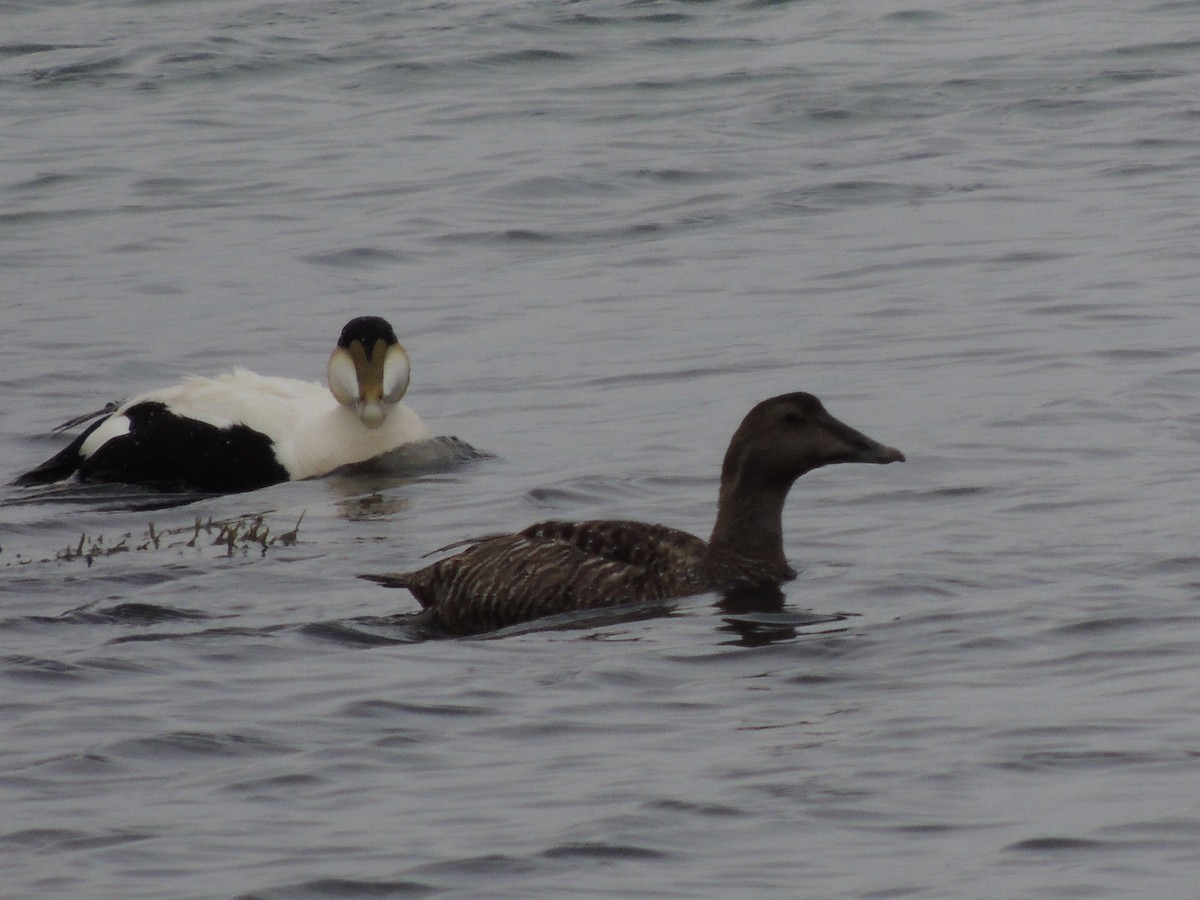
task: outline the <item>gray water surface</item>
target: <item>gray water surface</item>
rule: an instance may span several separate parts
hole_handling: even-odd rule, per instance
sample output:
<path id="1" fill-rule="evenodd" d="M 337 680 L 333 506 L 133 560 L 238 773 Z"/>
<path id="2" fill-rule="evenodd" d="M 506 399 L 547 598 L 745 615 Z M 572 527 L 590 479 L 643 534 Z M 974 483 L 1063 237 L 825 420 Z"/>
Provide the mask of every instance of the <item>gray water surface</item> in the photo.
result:
<path id="1" fill-rule="evenodd" d="M 359 313 L 388 316 L 414 360 L 409 402 L 432 427 L 491 454 L 482 458 L 296 483 L 173 506 L 119 488 L 61 495 L 6 487 L 0 508 L 0 891 L 12 897 L 700 896 L 913 897 L 1190 897 L 1200 861 L 1200 564 L 1195 525 L 1200 382 L 1200 6 L 1194 3 L 824 3 L 312 2 L 63 2 L 5 4 L 0 32 L 0 452 L 6 481 L 64 445 L 53 425 L 144 389 L 236 366 L 318 381 L 341 324 Z M 825 468 L 800 480 L 785 512 L 785 547 L 799 569 L 779 608 L 733 609 L 710 595 L 595 620 L 540 625 L 485 640 L 426 640 L 406 622 L 416 602 L 356 576 L 411 567 L 440 545 L 546 518 L 634 517 L 707 533 L 727 438 L 754 401 L 792 389 L 815 392 L 837 417 L 908 454 L 905 466 Z M 260 516 L 267 538 L 213 545 L 221 524 Z"/>

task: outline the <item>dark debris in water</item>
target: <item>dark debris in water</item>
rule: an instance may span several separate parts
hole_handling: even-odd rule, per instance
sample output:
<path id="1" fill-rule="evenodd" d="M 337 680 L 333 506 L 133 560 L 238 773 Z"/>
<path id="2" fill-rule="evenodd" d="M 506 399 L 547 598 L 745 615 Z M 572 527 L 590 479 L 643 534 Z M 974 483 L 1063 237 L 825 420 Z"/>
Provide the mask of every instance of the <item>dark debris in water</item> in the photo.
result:
<path id="1" fill-rule="evenodd" d="M 270 548 L 278 546 L 295 546 L 303 516 L 302 512 L 291 529 L 274 534 L 262 514 L 244 515 L 225 520 L 203 519 L 197 515 L 192 525 L 159 529 L 151 521 L 142 536 L 135 539 L 132 532 L 127 532 L 115 539 L 99 534 L 81 533 L 78 540 L 56 552 L 53 558 L 34 559 L 18 556 L 4 566 L 26 565 L 36 562 L 84 562 L 90 567 L 95 560 L 123 553 L 168 550 L 202 549 L 206 547 L 222 547 L 227 557 L 248 555 L 252 550 L 264 557 Z"/>

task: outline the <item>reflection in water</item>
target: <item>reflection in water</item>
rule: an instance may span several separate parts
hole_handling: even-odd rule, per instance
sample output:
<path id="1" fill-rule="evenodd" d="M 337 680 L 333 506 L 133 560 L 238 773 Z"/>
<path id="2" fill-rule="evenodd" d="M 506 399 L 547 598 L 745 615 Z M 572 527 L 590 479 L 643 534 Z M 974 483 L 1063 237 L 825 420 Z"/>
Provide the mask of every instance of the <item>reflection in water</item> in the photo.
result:
<path id="1" fill-rule="evenodd" d="M 757 647 L 794 639 L 804 634 L 815 633 L 807 630 L 813 626 L 842 622 L 852 615 L 844 613 L 823 614 L 806 611 L 789 612 L 784 610 L 786 596 L 776 584 L 761 587 L 737 588 L 725 592 L 716 606 L 725 616 L 719 630 L 736 635 L 737 639 L 725 643 L 751 647 Z M 845 632 L 845 628 L 823 628 L 817 633 Z"/>
<path id="2" fill-rule="evenodd" d="M 340 468 L 323 479 L 331 489 L 344 497 L 337 504 L 341 517 L 349 521 L 365 521 L 391 518 L 407 510 L 409 502 L 404 497 L 379 493 L 405 484 L 420 476 L 451 469 L 469 461 L 489 456 L 456 437 L 442 436 L 400 447 L 369 460 Z"/>
<path id="3" fill-rule="evenodd" d="M 450 469 L 471 460 L 487 458 L 488 454 L 453 436 L 441 436 L 401 447 L 367 461 L 343 467 L 323 479 L 345 495 L 362 494 L 399 484 L 418 476 Z M 128 511 L 150 511 L 173 508 L 222 496 L 222 494 L 190 491 L 174 492 L 159 491 L 149 486 L 102 482 L 91 483 L 68 479 L 57 483 L 27 487 L 9 485 L 0 501 L 0 506 L 20 506 L 49 503 L 82 504 L 103 512 Z"/>
<path id="4" fill-rule="evenodd" d="M 599 630 L 612 626 L 671 616 L 677 612 L 677 601 L 657 601 L 566 612 L 488 632 L 464 637 L 451 635 L 428 623 L 428 617 L 423 610 L 400 613 L 384 619 L 362 619 L 311 626 L 308 632 L 314 636 L 357 644 L 407 642 L 454 637 L 463 640 L 490 640 L 545 631 L 594 630 L 596 640 L 606 636 Z M 764 646 L 809 635 L 842 632 L 847 628 L 814 627 L 844 622 L 854 614 L 785 610 L 785 595 L 777 586 L 726 591 L 715 604 L 724 622 L 717 629 L 737 636 L 724 644 L 750 647 Z M 364 575 L 365 580 L 373 580 L 373 576 Z"/>
<path id="5" fill-rule="evenodd" d="M 405 511 L 409 505 L 408 498 L 394 494 L 385 495 L 375 492 L 347 497 L 337 502 L 340 517 L 349 521 L 366 521 L 392 518 Z"/>
<path id="6" fill-rule="evenodd" d="M 11 486 L 0 501 L 0 506 L 9 507 L 56 503 L 83 505 L 100 512 L 135 512 L 165 510 L 183 506 L 220 495 L 194 492 L 163 492 L 144 487 L 112 483 L 87 483 L 69 480 L 55 484 L 28 488 Z"/>
<path id="7" fill-rule="evenodd" d="M 508 626 L 497 630 L 470 635 L 451 634 L 430 623 L 430 617 L 425 610 L 397 614 L 384 621 L 409 635 L 408 640 L 453 639 L 469 641 L 502 639 L 515 636 L 548 631 L 576 631 L 591 630 L 596 633 L 588 637 L 602 637 L 600 630 L 607 627 L 668 616 L 674 611 L 674 606 L 656 602 L 613 606 L 596 609 L 570 611 Z M 342 625 L 357 629 L 360 619 Z"/>

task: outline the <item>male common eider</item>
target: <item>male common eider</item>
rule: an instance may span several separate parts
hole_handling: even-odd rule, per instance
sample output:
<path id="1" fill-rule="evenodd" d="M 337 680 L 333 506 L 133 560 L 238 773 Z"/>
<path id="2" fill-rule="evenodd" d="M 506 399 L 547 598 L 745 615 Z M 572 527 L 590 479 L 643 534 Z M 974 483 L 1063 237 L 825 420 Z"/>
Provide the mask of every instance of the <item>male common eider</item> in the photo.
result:
<path id="1" fill-rule="evenodd" d="M 287 378 L 262 376 L 242 369 L 213 378 L 187 377 L 180 384 L 135 396 L 89 427 L 61 452 L 16 480 L 19 485 L 44 484 L 75 476 L 84 481 L 135 484 L 165 490 L 185 490 L 222 493 L 249 490 L 284 481 L 324 475 L 341 466 L 368 460 L 399 446 L 432 437 L 428 427 L 401 401 L 410 381 L 410 361 L 389 323 L 381 317 L 356 317 L 344 327 L 328 363 L 328 389 L 316 383 Z"/>
<path id="2" fill-rule="evenodd" d="M 712 591 L 775 585 L 797 575 L 785 559 L 782 540 L 782 509 L 790 488 L 799 475 L 832 463 L 887 463 L 905 461 L 901 451 L 878 443 L 831 416 L 816 397 L 806 393 L 791 393 L 766 400 L 753 407 L 735 433 L 724 458 L 716 523 L 708 542 L 685 532 L 660 525 L 628 521 L 542 522 L 517 533 L 479 538 L 465 551 L 414 572 L 362 576 L 385 586 L 408 588 L 424 608 L 423 618 L 430 624 L 456 635 L 482 632 L 561 612 L 656 601 Z"/>

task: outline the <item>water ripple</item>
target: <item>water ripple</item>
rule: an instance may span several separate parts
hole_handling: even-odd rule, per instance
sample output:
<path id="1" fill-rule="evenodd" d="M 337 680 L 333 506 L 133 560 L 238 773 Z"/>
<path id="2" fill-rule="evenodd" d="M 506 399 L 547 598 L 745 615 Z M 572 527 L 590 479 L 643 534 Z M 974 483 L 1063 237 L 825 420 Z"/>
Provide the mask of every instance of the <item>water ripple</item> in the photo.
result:
<path id="1" fill-rule="evenodd" d="M 1196 765 L 1199 562 L 1194 523 L 1200 353 L 1195 295 L 1198 27 L 1195 5 L 982 4 L 925 9 L 747 0 L 737 3 L 259 4 L 62 1 L 13 5 L 0 43 L 3 355 L 5 481 L 63 445 L 48 429 L 66 418 L 186 374 L 246 365 L 267 373 L 323 379 L 330 335 L 353 313 L 394 316 L 419 372 L 407 399 L 439 433 L 463 435 L 423 455 L 231 497 L 166 497 L 86 484 L 0 494 L 0 675 L 7 683 L 1 794 L 6 890 L 20 896 L 788 896 L 1116 896 L 1191 896 L 1198 825 L 1182 792 Z M 704 597 L 541 621 L 470 641 L 424 631 L 414 598 L 361 581 L 468 535 L 510 530 L 540 516 L 645 518 L 704 533 L 728 436 L 752 402 L 797 388 L 818 393 L 836 415 L 910 454 L 903 468 L 833 467 L 805 475 L 785 507 L 785 550 L 800 576 L 772 597 Z M 153 547 L 159 529 L 251 514 L 299 531 L 295 545 L 229 556 L 223 547 Z"/>

